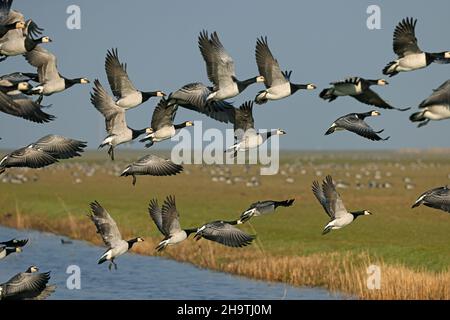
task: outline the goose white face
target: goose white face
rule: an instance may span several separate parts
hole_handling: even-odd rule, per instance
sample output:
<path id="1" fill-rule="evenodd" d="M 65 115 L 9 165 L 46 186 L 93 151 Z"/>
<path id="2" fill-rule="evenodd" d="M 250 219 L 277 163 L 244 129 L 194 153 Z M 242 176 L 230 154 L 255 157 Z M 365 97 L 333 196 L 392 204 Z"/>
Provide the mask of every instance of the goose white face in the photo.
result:
<path id="1" fill-rule="evenodd" d="M 30 85 L 26 82 L 20 82 L 17 87 L 19 89 L 17 90 L 23 91 L 28 90 L 30 89 Z"/>
<path id="2" fill-rule="evenodd" d="M 314 90 L 318 87 L 316 85 L 312 84 L 308 84 L 306 88 L 308 90 Z"/>
<path id="3" fill-rule="evenodd" d="M 377 82 L 377 83 L 379 86 L 383 86 L 388 85 L 388 82 L 384 79 L 379 79 Z"/>
<path id="4" fill-rule="evenodd" d="M 19 253 L 23 251 L 22 250 L 20 247 L 16 247 L 15 250 L 18 254 Z"/>
<path id="5" fill-rule="evenodd" d="M 21 21 L 20 21 L 16 23 L 15 26 L 16 29 L 24 29 L 25 27 L 25 23 Z"/>
<path id="6" fill-rule="evenodd" d="M 34 273 L 39 271 L 39 268 L 35 266 L 31 266 L 30 268 L 30 272 L 33 273 Z"/>
<path id="7" fill-rule="evenodd" d="M 145 134 L 151 134 L 155 131 L 151 128 L 147 128 L 145 132 L 147 133 Z"/>
<path id="8" fill-rule="evenodd" d="M 186 126 L 194 126 L 194 123 L 191 121 L 187 121 L 186 124 Z"/>
<path id="9" fill-rule="evenodd" d="M 367 210 L 364 210 L 364 215 L 372 215 L 372 213 Z"/>
<path id="10" fill-rule="evenodd" d="M 447 58 L 449 58 L 450 60 L 450 51 L 448 51 L 444 53 L 444 57 Z"/>
<path id="11" fill-rule="evenodd" d="M 137 242 L 144 242 L 144 239 L 140 237 L 138 237 L 137 240 Z"/>
<path id="12" fill-rule="evenodd" d="M 265 80 L 264 76 L 260 76 L 256 77 L 256 82 L 261 83 L 259 82 L 264 82 Z"/>
<path id="13" fill-rule="evenodd" d="M 382 114 L 380 112 L 376 111 L 371 111 L 371 116 L 379 116 Z"/>
<path id="14" fill-rule="evenodd" d="M 279 129 L 278 128 L 276 134 L 279 135 L 283 135 L 287 133 L 283 130 Z"/>
<path id="15" fill-rule="evenodd" d="M 81 78 L 80 81 L 81 84 L 88 84 L 91 82 L 89 80 L 85 78 Z"/>
<path id="16" fill-rule="evenodd" d="M 161 91 L 157 91 L 156 96 L 159 97 L 163 97 L 167 95 L 165 93 Z"/>
<path id="17" fill-rule="evenodd" d="M 45 37 L 42 37 L 41 42 L 44 43 L 48 43 L 53 41 L 47 36 L 43 36 Z"/>

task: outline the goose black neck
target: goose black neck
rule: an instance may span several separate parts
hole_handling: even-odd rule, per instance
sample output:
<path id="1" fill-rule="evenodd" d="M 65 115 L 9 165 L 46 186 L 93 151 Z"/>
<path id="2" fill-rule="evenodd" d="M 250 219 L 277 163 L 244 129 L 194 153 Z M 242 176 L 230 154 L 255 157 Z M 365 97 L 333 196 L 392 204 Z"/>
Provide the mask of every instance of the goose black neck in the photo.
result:
<path id="1" fill-rule="evenodd" d="M 16 249 L 14 248 L 6 248 L 6 255 L 8 255 L 12 253 L 16 252 Z"/>
<path id="2" fill-rule="evenodd" d="M 187 126 L 187 123 L 185 122 L 180 124 L 174 125 L 175 130 L 181 129 Z"/>
<path id="3" fill-rule="evenodd" d="M 378 80 L 372 79 L 367 80 L 365 81 L 369 86 L 372 85 L 376 85 L 378 84 Z"/>
<path id="4" fill-rule="evenodd" d="M 146 129 L 145 128 L 140 130 L 132 129 L 131 128 L 132 132 L 132 138 L 133 140 L 146 133 Z"/>
<path id="5" fill-rule="evenodd" d="M 138 242 L 138 238 L 133 238 L 135 239 L 131 239 L 127 241 L 128 245 L 128 249 L 131 249 L 136 242 Z"/>
<path id="6" fill-rule="evenodd" d="M 237 84 L 239 92 L 241 92 L 247 88 L 250 85 L 257 82 L 257 77 L 253 77 L 246 80 L 240 81 L 235 78 L 233 79 Z"/>
<path id="7" fill-rule="evenodd" d="M 196 233 L 198 229 L 194 228 L 196 229 L 184 229 L 184 230 L 186 233 L 189 238 L 189 236 L 190 234 L 195 233 Z"/>
<path id="8" fill-rule="evenodd" d="M 69 79 L 64 78 L 66 79 L 64 79 L 65 83 L 65 87 L 68 88 L 69 88 L 74 85 L 77 84 L 81 83 L 81 78 Z"/>
<path id="9" fill-rule="evenodd" d="M 357 217 L 365 214 L 364 211 L 354 211 L 356 212 L 351 212 L 351 213 L 353 216 L 355 220 Z"/>
<path id="10" fill-rule="evenodd" d="M 441 52 L 437 53 L 425 53 L 426 60 L 426 64 L 428 65 L 432 63 L 438 59 L 441 59 L 445 58 L 445 52 Z"/>
<path id="11" fill-rule="evenodd" d="M 32 50 L 40 43 L 42 43 L 42 38 L 36 39 L 30 38 L 32 37 L 27 36 L 24 43 L 25 44 L 25 48 L 27 52 L 31 51 Z"/>
<path id="12" fill-rule="evenodd" d="M 363 119 L 367 118 L 365 117 L 370 117 L 372 114 L 372 112 L 366 112 L 364 113 L 357 113 L 358 118 Z"/>
<path id="13" fill-rule="evenodd" d="M 307 89 L 307 85 L 303 84 L 298 84 L 290 83 L 291 94 L 292 94 L 301 89 Z"/>
<path id="14" fill-rule="evenodd" d="M 157 96 L 157 92 L 156 91 L 144 92 L 141 91 L 142 97 L 142 102 L 144 102 L 148 100 L 152 97 L 156 97 Z"/>

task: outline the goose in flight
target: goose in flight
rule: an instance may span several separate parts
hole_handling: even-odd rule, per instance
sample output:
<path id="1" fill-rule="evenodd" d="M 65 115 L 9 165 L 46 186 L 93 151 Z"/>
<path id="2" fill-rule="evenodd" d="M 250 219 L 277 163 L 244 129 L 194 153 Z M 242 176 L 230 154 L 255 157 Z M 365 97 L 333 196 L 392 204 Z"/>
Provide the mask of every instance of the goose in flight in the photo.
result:
<path id="1" fill-rule="evenodd" d="M 7 168 L 17 167 L 40 168 L 45 167 L 59 161 L 61 159 L 67 159 L 80 156 L 81 153 L 87 145 L 86 142 L 76 140 L 57 135 L 52 134 L 43 137 L 37 141 L 27 146 L 14 151 L 3 157 L 0 161 L 0 174 L 4 172 Z"/>
<path id="2" fill-rule="evenodd" d="M 148 210 L 151 218 L 159 230 L 164 236 L 164 238 L 155 249 L 159 252 L 164 250 L 168 246 L 175 245 L 187 239 L 190 234 L 197 232 L 197 228 L 191 229 L 181 229 L 179 218 L 179 214 L 176 207 L 175 196 L 168 196 L 164 202 L 162 208 L 159 207 L 157 199 L 151 199 Z"/>
<path id="3" fill-rule="evenodd" d="M 254 101 L 258 104 L 263 104 L 270 100 L 277 100 L 282 99 L 291 95 L 298 91 L 300 89 L 312 90 L 316 89 L 316 85 L 312 84 L 296 84 L 291 82 L 290 79 L 292 71 L 288 71 L 282 72 L 279 65 L 278 61 L 275 59 L 270 50 L 267 41 L 267 37 L 262 37 L 257 40 L 255 52 L 256 60 L 259 72 L 264 78 L 264 82 L 266 89 L 259 92 L 258 93 Z"/>
<path id="4" fill-rule="evenodd" d="M 0 0 L 0 42 L 2 37 L 16 33 L 16 34 L 24 36 L 28 34 L 33 37 L 39 37 L 42 33 L 43 29 L 37 26 L 37 24 L 30 19 L 26 20 L 23 14 L 15 10 L 11 10 L 13 0 Z"/>
<path id="5" fill-rule="evenodd" d="M 107 55 L 105 61 L 105 68 L 108 80 L 113 94 L 116 98 L 116 105 L 128 110 L 136 107 L 143 103 L 152 97 L 162 97 L 166 94 L 160 90 L 154 91 L 145 92 L 137 90 L 129 78 L 127 71 L 127 65 L 120 62 L 117 49 L 112 49 L 107 51 Z"/>
<path id="6" fill-rule="evenodd" d="M 129 165 L 121 174 L 121 176 L 133 176 L 132 184 L 135 185 L 137 180 L 136 175 L 167 176 L 175 175 L 183 171 L 183 166 L 176 164 L 171 161 L 167 159 L 162 158 L 155 155 L 146 155 L 135 162 Z"/>
<path id="7" fill-rule="evenodd" d="M 235 112 L 235 119 L 234 126 L 235 138 L 237 142 L 232 146 L 227 149 L 227 151 L 234 151 L 234 155 L 235 157 L 238 151 L 244 151 L 258 147 L 262 144 L 268 139 L 272 136 L 277 135 L 283 135 L 287 133 L 280 129 L 272 130 L 267 132 L 259 133 L 256 130 L 254 126 L 254 119 L 252 113 L 253 103 L 252 101 L 248 101 L 243 104 Z"/>
<path id="8" fill-rule="evenodd" d="M 19 82 L 19 83 L 4 87 L 5 86 L 0 86 L 0 111 L 13 116 L 23 118 L 23 119 L 38 123 L 46 123 L 55 119 L 55 116 L 54 116 L 42 111 L 43 106 L 29 98 L 24 92 L 29 91 L 30 85 L 26 82 Z"/>
<path id="9" fill-rule="evenodd" d="M 447 185 L 443 187 L 440 187 L 427 191 L 421 195 L 419 197 L 415 202 L 411 208 L 415 208 L 423 204 L 428 207 L 444 211 L 445 212 L 450 213 L 450 190 Z"/>
<path id="10" fill-rule="evenodd" d="M 15 73 L 12 73 L 0 76 L 0 86 L 3 87 L 8 87 L 16 85 L 22 82 L 26 82 L 28 83 L 29 81 L 38 82 L 38 75 L 34 73 L 13 72 Z"/>
<path id="11" fill-rule="evenodd" d="M 71 79 L 63 77 L 60 73 L 57 67 L 57 60 L 56 56 L 47 50 L 40 46 L 38 46 L 33 50 L 26 53 L 25 57 L 29 64 L 37 69 L 39 85 L 30 90 L 29 94 L 36 94 L 40 96 L 37 102 L 41 103 L 43 96 L 50 96 L 55 93 L 61 92 L 71 87 L 76 84 L 87 84 L 91 82 L 86 78 L 77 78 Z"/>
<path id="12" fill-rule="evenodd" d="M 145 132 L 146 136 L 139 142 L 148 142 L 145 146 L 148 148 L 152 146 L 155 142 L 160 142 L 172 138 L 177 132 L 177 130 L 190 126 L 194 125 L 193 121 L 186 121 L 180 124 L 174 125 L 173 123 L 178 107 L 176 104 L 169 104 L 167 99 L 162 98 L 157 105 L 154 110 L 152 115 L 151 124 L 150 128 L 147 128 Z"/>
<path id="13" fill-rule="evenodd" d="M 18 253 L 22 252 L 22 251 L 21 247 L 16 247 L 4 246 L 0 244 L 0 260 L 4 259 L 5 258 L 9 255 L 13 253 Z"/>
<path id="14" fill-rule="evenodd" d="M 30 266 L 25 272 L 19 273 L 6 282 L 0 285 L 0 300 L 44 300 L 56 290 L 56 285 L 48 285 L 50 278 L 50 272 L 42 273 L 38 273 L 39 269 L 35 266 Z"/>
<path id="15" fill-rule="evenodd" d="M 121 144 L 129 142 L 137 138 L 141 135 L 146 133 L 146 129 L 136 130 L 127 126 L 126 119 L 126 109 L 118 106 L 110 95 L 106 91 L 97 78 L 94 82 L 93 94 L 91 92 L 91 102 L 96 109 L 104 116 L 106 128 L 108 135 L 99 146 L 99 149 L 109 145 L 108 154 L 113 161 L 114 159 L 114 151 L 115 147 Z"/>
<path id="16" fill-rule="evenodd" d="M 351 113 L 341 117 L 334 121 L 330 128 L 326 131 L 325 135 L 329 135 L 333 133 L 338 130 L 347 130 L 356 134 L 363 137 L 373 141 L 386 141 L 391 137 L 381 138 L 378 134 L 382 133 L 385 130 L 375 131 L 363 120 L 367 117 L 374 116 L 378 116 L 381 114 L 377 111 L 372 110 L 372 111 L 364 113 Z"/>
<path id="17" fill-rule="evenodd" d="M 114 260 L 119 256 L 124 254 L 133 247 L 135 243 L 144 241 L 144 239 L 140 237 L 134 238 L 126 241 L 122 239 L 122 237 L 116 223 L 105 209 L 96 201 L 95 201 L 90 204 L 91 212 L 88 216 L 95 225 L 97 230 L 108 249 L 104 253 L 99 260 L 98 265 L 110 260 L 109 271 L 114 264 L 115 269 L 117 269 L 117 265 Z"/>
<path id="18" fill-rule="evenodd" d="M 234 115 L 235 109 L 232 104 L 226 101 L 217 101 L 207 102 L 207 98 L 213 91 L 213 87 L 208 87 L 201 83 L 196 82 L 194 83 L 190 83 L 177 90 L 169 95 L 168 100 L 169 105 L 176 104 L 184 108 L 204 114 L 211 118 L 224 123 L 234 123 Z"/>
<path id="19" fill-rule="evenodd" d="M 432 94 L 426 99 L 421 102 L 419 106 L 420 111 L 412 114 L 409 119 L 413 122 L 419 122 L 418 127 L 426 126 L 431 120 L 441 120 L 450 118 L 450 80 L 448 80 L 441 85 L 441 86 L 434 90 Z"/>
<path id="20" fill-rule="evenodd" d="M 269 200 L 256 202 L 250 205 L 250 207 L 242 213 L 240 219 L 243 223 L 248 221 L 253 217 L 264 215 L 274 212 L 279 207 L 289 207 L 293 205 L 295 199 L 288 199 L 290 200 L 277 201 Z"/>
<path id="21" fill-rule="evenodd" d="M 325 227 L 322 234 L 326 234 L 332 230 L 340 229 L 352 223 L 358 216 L 365 215 L 371 215 L 372 213 L 367 210 L 348 212 L 339 194 L 335 188 L 332 177 L 328 175 L 322 184 L 322 189 L 320 186 L 318 181 L 313 181 L 312 190 L 315 196 L 322 206 L 327 214 L 331 219 L 329 223 Z"/>
<path id="22" fill-rule="evenodd" d="M 393 51 L 397 54 L 398 59 L 389 63 L 383 70 L 383 74 L 388 75 L 391 77 L 396 75 L 400 72 L 405 72 L 412 71 L 424 68 L 434 62 L 447 64 L 450 63 L 450 51 L 435 53 L 424 52 L 419 48 L 417 39 L 415 34 L 415 30 L 417 19 L 409 18 L 405 18 L 395 28 L 393 39 Z"/>
<path id="23" fill-rule="evenodd" d="M 324 89 L 319 95 L 321 98 L 330 102 L 341 96 L 350 96 L 365 104 L 387 109 L 394 109 L 400 111 L 406 111 L 411 108 L 398 108 L 394 107 L 381 98 L 379 95 L 370 88 L 373 85 L 383 86 L 388 85 L 387 81 L 383 79 L 371 80 L 373 79 L 366 79 L 359 77 L 350 77 L 340 81 L 330 83 L 333 87 Z"/>
<path id="24" fill-rule="evenodd" d="M 195 234 L 194 239 L 198 241 L 202 238 L 215 242 L 219 243 L 226 246 L 233 247 L 244 247 L 251 244 L 256 237 L 255 235 L 250 235 L 239 229 L 234 226 L 243 223 L 240 219 L 233 221 L 226 221 L 220 220 L 207 223 L 202 226 L 198 228 Z"/>
<path id="25" fill-rule="evenodd" d="M 9 241 L 0 242 L 0 246 L 11 247 L 11 248 L 13 247 L 15 248 L 20 247 L 20 248 L 25 246 L 28 243 L 29 239 L 24 239 L 20 240 L 13 238 L 15 239 L 7 240 Z"/>
<path id="26" fill-rule="evenodd" d="M 258 76 L 241 81 L 236 78 L 234 62 L 232 58 L 225 49 L 215 31 L 210 36 L 206 30 L 203 30 L 200 34 L 198 40 L 198 45 L 206 65 L 208 77 L 210 81 L 214 84 L 213 92 L 208 95 L 206 102 L 225 100 L 236 96 L 246 89 L 251 84 L 259 82 L 264 82 L 264 76 Z"/>

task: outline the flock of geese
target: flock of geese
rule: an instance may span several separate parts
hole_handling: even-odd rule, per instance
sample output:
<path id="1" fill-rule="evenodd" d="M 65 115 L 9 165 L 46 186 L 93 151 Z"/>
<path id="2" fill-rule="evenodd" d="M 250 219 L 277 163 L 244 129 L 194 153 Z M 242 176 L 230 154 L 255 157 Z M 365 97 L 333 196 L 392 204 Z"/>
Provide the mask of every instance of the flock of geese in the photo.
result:
<path id="1" fill-rule="evenodd" d="M 120 61 L 117 49 L 107 50 L 105 62 L 105 70 L 111 93 L 96 78 L 90 98 L 91 104 L 104 116 L 107 135 L 98 148 L 107 147 L 110 158 L 114 160 L 116 147 L 139 138 L 148 148 L 159 142 L 172 138 L 179 130 L 195 125 L 192 120 L 174 122 L 179 107 L 198 112 L 218 121 L 233 124 L 235 133 L 235 143 L 226 150 L 235 156 L 239 152 L 257 148 L 272 136 L 286 134 L 282 128 L 262 133 L 256 130 L 253 115 L 253 105 L 286 98 L 301 90 L 313 90 L 317 88 L 313 83 L 301 84 L 292 82 L 292 71 L 283 71 L 269 47 L 267 37 L 257 38 L 255 54 L 259 75 L 240 81 L 236 75 L 234 62 L 215 32 L 201 31 L 198 40 L 198 45 L 206 66 L 207 75 L 211 85 L 196 82 L 190 83 L 167 95 L 162 90 L 142 91 L 134 86 L 127 72 L 127 65 Z M 45 111 L 50 107 L 42 104 L 44 97 L 65 91 L 77 84 L 89 84 L 89 80 L 83 77 L 71 79 L 62 76 L 58 69 L 56 56 L 42 46 L 52 40 L 42 35 L 43 29 L 30 19 L 26 20 L 20 12 L 11 9 L 12 0 L 0 0 L 0 52 L 1 62 L 12 56 L 22 56 L 37 72 L 18 72 L 0 76 L 0 112 L 38 123 L 46 123 L 56 118 Z M 234 221 L 217 220 L 186 229 L 182 229 L 174 195 L 168 196 L 160 207 L 157 199 L 151 199 L 148 209 L 149 216 L 164 237 L 155 249 L 159 251 L 184 241 L 192 234 L 197 241 L 202 238 L 231 247 L 245 247 L 256 238 L 236 227 L 252 218 L 275 212 L 278 207 L 293 206 L 294 199 L 279 201 L 270 200 L 253 203 Z M 61 160 L 81 156 L 87 142 L 51 134 L 4 156 L 0 161 L 0 174 L 10 167 L 43 168 Z M 420 50 L 415 34 L 416 19 L 406 18 L 399 23 L 394 31 L 393 48 L 398 58 L 383 68 L 383 74 L 391 76 L 427 67 L 432 63 L 450 63 L 450 52 L 431 53 Z M 109 269 L 116 266 L 115 259 L 145 239 L 140 237 L 124 240 L 115 221 L 104 207 L 96 201 L 90 204 L 91 212 L 89 216 L 108 249 L 99 259 L 99 264 L 109 261 Z M 350 77 L 340 81 L 332 82 L 331 87 L 323 89 L 318 96 L 330 102 L 342 96 L 350 96 L 362 103 L 379 108 L 404 111 L 411 108 L 397 108 L 385 101 L 371 88 L 376 85 L 384 86 L 389 83 L 383 79 L 366 79 L 359 77 Z M 314 180 L 312 191 L 330 219 L 322 234 L 347 226 L 360 216 L 372 214 L 367 210 L 347 211 L 330 175 L 321 184 Z M 0 299 L 44 299 L 56 289 L 48 284 L 50 273 L 38 273 L 38 267 L 32 266 L 0 286 Z M 422 126 L 430 121 L 450 118 L 450 80 L 448 80 L 419 105 L 420 111 L 411 115 L 410 120 Z M 182 172 L 184 167 L 169 160 L 150 154 L 125 167 L 121 176 L 132 176 L 134 186 L 138 175 L 169 176 Z M 335 120 L 325 134 L 328 135 L 340 130 L 347 130 L 367 139 L 375 141 L 388 140 L 379 136 L 383 130 L 376 131 L 366 123 L 365 118 L 381 115 L 377 110 L 362 113 L 352 113 Z M 137 129 L 129 127 L 126 120 L 127 111 L 137 107 L 152 98 L 160 98 L 153 112 L 149 127 Z M 450 191 L 446 186 L 425 192 L 412 206 L 424 205 L 450 212 Z M 228 100 L 241 94 L 247 87 L 262 82 L 266 88 L 258 92 L 253 101 L 246 101 L 237 109 Z M 28 240 L 12 240 L 0 243 L 0 260 L 21 250 Z"/>

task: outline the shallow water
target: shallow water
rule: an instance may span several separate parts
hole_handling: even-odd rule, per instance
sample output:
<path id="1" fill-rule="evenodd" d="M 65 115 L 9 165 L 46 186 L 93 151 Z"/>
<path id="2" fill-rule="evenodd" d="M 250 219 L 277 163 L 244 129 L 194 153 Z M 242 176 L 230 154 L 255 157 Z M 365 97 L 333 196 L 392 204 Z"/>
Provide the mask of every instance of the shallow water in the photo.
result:
<path id="1" fill-rule="evenodd" d="M 253 280 L 198 268 L 192 265 L 178 262 L 158 257 L 153 257 L 130 254 L 126 254 L 117 259 L 118 270 L 109 271 L 106 263 L 102 265 L 97 265 L 98 258 L 106 249 L 80 241 L 75 241 L 71 244 L 61 245 L 61 237 L 56 235 L 28 230 L 18 230 L 0 227 L 0 240 L 4 241 L 14 238 L 30 238 L 29 242 L 23 249 L 23 253 L 13 254 L 0 261 L 0 283 L 5 282 L 15 274 L 26 270 L 29 266 L 34 265 L 39 267 L 41 272 L 51 271 L 51 278 L 50 283 L 57 285 L 57 290 L 49 299 L 203 299 L 225 299 L 230 300 L 249 299 L 338 299 L 343 297 L 333 295 L 324 289 L 308 288 L 301 288 Z M 81 289 L 69 290 L 66 285 L 67 278 L 71 276 L 65 272 L 70 265 L 76 265 L 80 267 L 81 273 Z"/>

